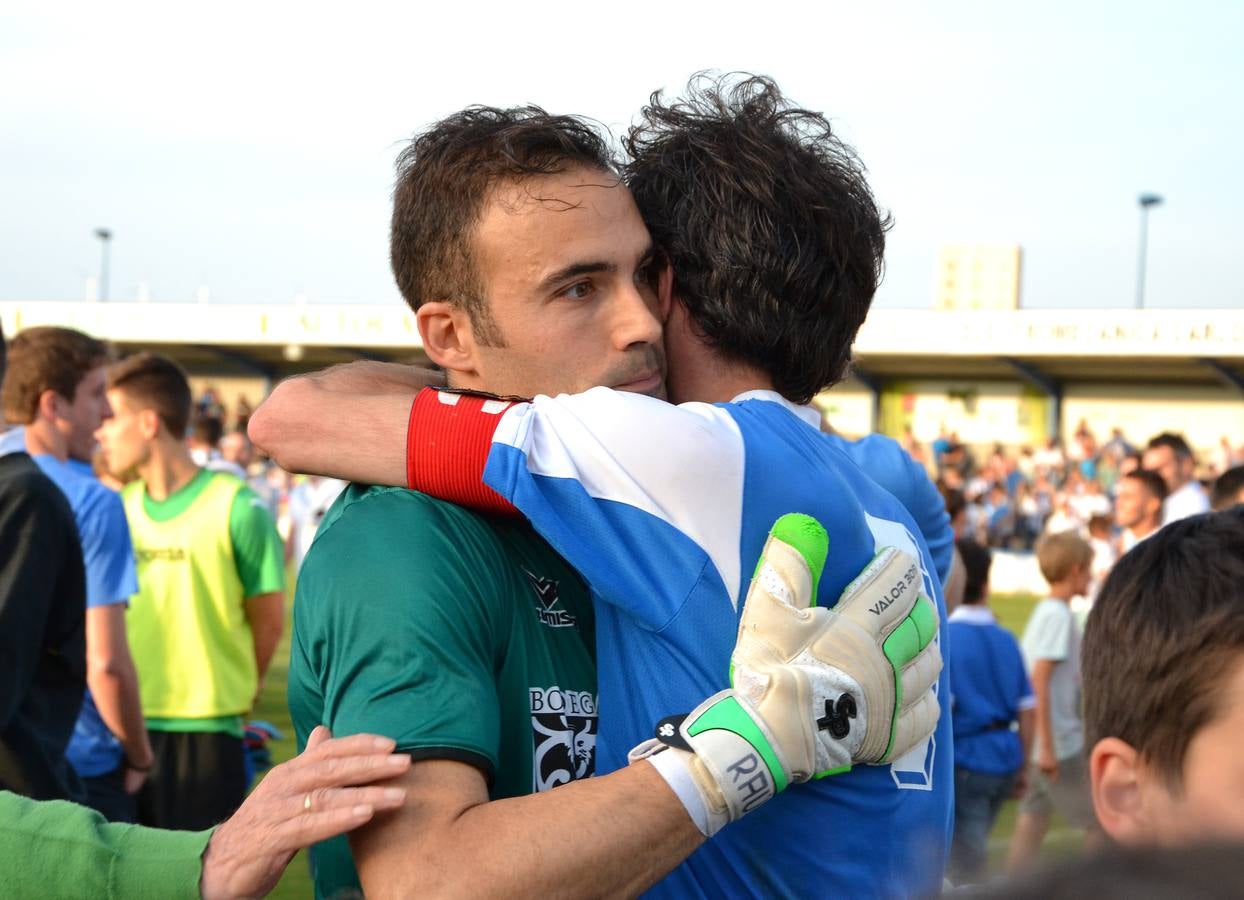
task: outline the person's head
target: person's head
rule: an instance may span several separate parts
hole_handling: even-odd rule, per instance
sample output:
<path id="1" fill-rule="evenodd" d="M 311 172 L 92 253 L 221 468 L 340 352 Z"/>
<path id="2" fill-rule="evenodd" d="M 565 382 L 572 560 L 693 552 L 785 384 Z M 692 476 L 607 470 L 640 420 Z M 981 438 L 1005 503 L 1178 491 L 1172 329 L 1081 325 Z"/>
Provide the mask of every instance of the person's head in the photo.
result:
<path id="1" fill-rule="evenodd" d="M 1159 473 L 1146 469 L 1135 469 L 1120 477 L 1116 485 L 1115 516 L 1120 528 L 1139 529 L 1146 533 L 1159 525 L 1161 521 L 1163 503 L 1167 494 L 1166 482 Z"/>
<path id="2" fill-rule="evenodd" d="M 833 134 L 824 116 L 792 105 L 771 80 L 762 77 L 714 79 L 700 75 L 691 81 L 684 97 L 667 102 L 660 92 L 654 94 L 623 142 L 630 158 L 625 177 L 654 238 L 672 262 L 674 301 L 667 326 L 671 365 L 669 383 L 674 400 L 687 393 L 680 385 L 697 376 L 684 363 L 679 341 L 712 348 L 717 356 L 765 373 L 779 393 L 800 404 L 844 377 L 849 365 L 851 344 L 868 311 L 880 278 L 888 218 L 879 212 L 854 151 Z"/>
<path id="3" fill-rule="evenodd" d="M 952 530 L 957 537 L 966 525 L 966 500 L 963 492 L 960 488 L 949 486 L 943 477 L 938 479 L 937 488 L 943 499 L 947 513 L 949 517 Z"/>
<path id="4" fill-rule="evenodd" d="M 104 375 L 109 356 L 108 345 L 79 331 L 49 326 L 24 329 L 13 338 L 8 353 L 8 365 L 0 395 L 5 417 L 10 423 L 24 425 L 42 433 L 45 444 L 53 444 L 69 457 L 89 462 L 95 445 L 93 434 L 111 413 L 104 391 Z"/>
<path id="5" fill-rule="evenodd" d="M 1109 538 L 1111 534 L 1113 523 L 1112 516 L 1097 514 L 1091 516 L 1088 522 L 1087 527 L 1089 533 L 1092 538 L 1101 540 L 1105 540 Z"/>
<path id="6" fill-rule="evenodd" d="M 1167 432 L 1156 436 L 1149 441 L 1142 455 L 1143 468 L 1158 472 L 1166 483 L 1168 494 L 1174 492 L 1185 485 L 1193 478 L 1195 470 L 1195 458 L 1183 435 Z"/>
<path id="7" fill-rule="evenodd" d="M 222 438 L 224 430 L 222 421 L 217 417 L 209 415 L 200 415 L 195 418 L 191 426 L 188 442 L 194 447 L 207 451 L 218 449 Z"/>
<path id="8" fill-rule="evenodd" d="M 1244 465 L 1228 469 L 1215 480 L 1211 495 L 1211 505 L 1214 510 L 1223 510 L 1244 502 Z"/>
<path id="9" fill-rule="evenodd" d="M 418 135 L 398 157 L 390 242 L 392 268 L 401 294 L 414 311 L 428 357 L 446 370 L 450 385 L 521 396 L 581 391 L 598 384 L 664 396 L 664 360 L 655 288 L 657 263 L 652 241 L 627 188 L 622 184 L 604 139 L 590 123 L 576 117 L 551 115 L 536 106 L 505 109 L 475 106 L 449 116 Z"/>
<path id="10" fill-rule="evenodd" d="M 107 395 L 115 414 L 104 422 L 97 435 L 104 451 L 107 468 L 116 473 L 127 473 L 148 461 L 155 446 L 162 444 L 180 446 L 186 432 L 192 404 L 190 386 L 184 371 L 174 362 L 164 357 L 145 352 L 128 357 L 107 370 Z"/>
<path id="11" fill-rule="evenodd" d="M 1035 544 L 1035 553 L 1042 576 L 1050 586 L 1051 590 L 1068 596 L 1085 593 L 1090 580 L 1093 551 L 1091 545 L 1073 530 L 1042 535 Z"/>
<path id="12" fill-rule="evenodd" d="M 221 438 L 219 445 L 221 456 L 224 460 L 234 463 L 247 470 L 254 458 L 253 445 L 244 431 L 239 430 L 230 433 Z"/>
<path id="13" fill-rule="evenodd" d="M 1244 839 L 1244 710 L 1244 509 L 1240 508 L 1184 519 L 1163 528 L 1121 558 L 1103 584 L 1087 622 L 1082 649 L 1085 727 L 1095 808 L 1105 833 L 1123 843 L 1177 843 L 1212 837 Z"/>
<path id="14" fill-rule="evenodd" d="M 955 545 L 963 562 L 966 577 L 962 601 L 963 605 L 981 605 L 987 602 L 989 591 L 989 575 L 992 559 L 990 550 L 973 540 L 962 538 L 955 541 Z"/>

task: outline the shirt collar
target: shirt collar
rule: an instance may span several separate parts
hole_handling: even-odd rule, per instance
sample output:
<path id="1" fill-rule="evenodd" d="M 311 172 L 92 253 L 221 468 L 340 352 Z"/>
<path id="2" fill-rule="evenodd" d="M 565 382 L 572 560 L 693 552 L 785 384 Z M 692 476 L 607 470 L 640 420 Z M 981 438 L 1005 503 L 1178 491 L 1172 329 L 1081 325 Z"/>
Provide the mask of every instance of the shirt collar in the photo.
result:
<path id="1" fill-rule="evenodd" d="M 0 456 L 8 455 L 13 453 L 26 452 L 25 440 L 23 427 L 14 427 L 0 434 Z"/>
<path id="2" fill-rule="evenodd" d="M 987 625 L 996 623 L 996 619 L 993 613 L 987 606 L 975 604 L 960 604 L 950 615 L 948 621 L 976 625 Z"/>
<path id="3" fill-rule="evenodd" d="M 731 402 L 741 402 L 749 400 L 760 400 L 778 403 L 785 407 L 809 425 L 819 430 L 822 419 L 821 413 L 812 406 L 794 404 L 776 392 L 771 390 L 760 389 L 747 391 L 732 398 Z"/>

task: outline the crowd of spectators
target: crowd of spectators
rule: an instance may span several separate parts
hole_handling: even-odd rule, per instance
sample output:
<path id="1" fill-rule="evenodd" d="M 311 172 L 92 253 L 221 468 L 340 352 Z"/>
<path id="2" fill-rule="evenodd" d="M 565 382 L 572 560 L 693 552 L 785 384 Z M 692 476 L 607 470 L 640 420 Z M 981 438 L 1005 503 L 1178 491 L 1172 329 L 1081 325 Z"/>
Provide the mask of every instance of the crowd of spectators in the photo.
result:
<path id="1" fill-rule="evenodd" d="M 943 432 L 926 447 L 908 433 L 903 444 L 912 457 L 924 464 L 942 490 L 955 523 L 957 535 L 996 549 L 1031 551 L 1041 534 L 1075 531 L 1094 544 L 1098 557 L 1112 557 L 1136 543 L 1127 532 L 1135 526 L 1136 489 L 1127 485 L 1129 478 L 1137 479 L 1149 497 L 1160 492 L 1159 503 L 1165 502 L 1165 512 L 1158 524 L 1211 508 L 1211 496 L 1219 486 L 1225 498 L 1237 495 L 1244 482 L 1244 447 L 1224 435 L 1216 448 L 1198 461 L 1181 434 L 1163 433 L 1135 443 L 1118 427 L 1111 428 L 1109 437 L 1101 441 L 1088 421 L 1081 420 L 1069 445 L 1054 437 L 1038 448 L 1025 446 L 1013 451 L 997 443 L 983 457 L 952 433 Z"/>

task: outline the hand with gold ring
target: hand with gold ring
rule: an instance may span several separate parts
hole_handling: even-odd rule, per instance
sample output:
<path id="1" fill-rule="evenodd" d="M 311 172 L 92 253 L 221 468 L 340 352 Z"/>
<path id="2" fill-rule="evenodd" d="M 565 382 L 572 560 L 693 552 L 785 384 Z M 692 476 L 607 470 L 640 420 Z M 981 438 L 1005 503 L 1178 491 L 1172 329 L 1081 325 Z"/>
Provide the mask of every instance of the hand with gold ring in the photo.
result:
<path id="1" fill-rule="evenodd" d="M 376 785 L 402 774 L 410 767 L 410 756 L 393 753 L 395 742 L 369 733 L 334 739 L 328 729 L 321 726 L 313 731 L 302 754 L 271 769 L 232 817 L 217 827 L 205 850 L 199 891 L 205 900 L 221 900 L 264 896 L 275 887 L 295 851 L 368 823 L 376 812 L 399 808 L 406 797 L 403 789 Z"/>

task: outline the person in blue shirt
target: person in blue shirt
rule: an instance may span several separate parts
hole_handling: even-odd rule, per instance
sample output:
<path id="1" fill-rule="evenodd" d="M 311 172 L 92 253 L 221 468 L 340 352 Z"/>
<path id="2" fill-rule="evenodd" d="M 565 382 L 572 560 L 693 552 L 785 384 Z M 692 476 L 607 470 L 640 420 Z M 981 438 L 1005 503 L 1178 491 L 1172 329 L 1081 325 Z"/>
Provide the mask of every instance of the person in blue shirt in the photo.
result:
<path id="1" fill-rule="evenodd" d="M 633 744 L 651 735 L 652 721 L 722 685 L 738 620 L 740 592 L 775 514 L 797 509 L 824 521 L 833 551 L 819 593 L 828 605 L 881 546 L 898 546 L 920 561 L 913 574 L 944 620 L 939 571 L 912 515 L 818 428 L 820 415 L 806 404 L 846 373 L 851 343 L 875 292 L 886 229 L 851 150 L 834 138 L 824 117 L 791 106 L 768 79 L 749 79 L 737 86 L 693 84 L 688 98 L 666 106 L 656 97 L 630 138 L 629 186 L 673 274 L 661 276 L 669 395 L 679 406 L 637 392 L 661 395 L 661 357 L 637 352 L 614 372 L 601 362 L 599 383 L 617 387 L 520 403 L 425 390 L 410 408 L 410 380 L 390 371 L 404 396 L 397 439 L 376 424 L 388 414 L 373 382 L 359 396 L 306 383 L 281 392 L 284 415 L 266 403 L 251 420 L 251 437 L 287 468 L 400 484 L 405 468 L 387 456 L 409 429 L 411 486 L 461 502 L 504 496 L 586 578 L 596 599 L 600 706 L 597 772 L 620 768 Z M 951 725 L 945 715 L 911 753 L 885 767 L 862 767 L 779 797 L 719 833 L 651 891 L 654 896 L 804 896 L 830 889 L 852 896 L 926 895 L 939 891 L 951 829 Z M 393 257 L 399 284 L 417 313 L 427 353 L 448 371 L 450 386 L 526 397 L 566 384 L 564 346 L 535 330 L 534 320 L 557 308 L 564 320 L 603 321 L 616 283 L 633 273 L 600 254 L 565 269 L 530 258 L 531 298 L 493 288 L 488 332 L 457 305 L 409 287 L 428 275 L 404 257 L 398 240 L 412 222 L 395 209 Z M 350 404 L 313 413 L 324 426 L 309 433 L 292 428 L 326 393 Z M 634 290 L 645 290 L 655 271 L 633 272 Z M 937 692 L 950 695 L 944 671 Z"/>
<path id="2" fill-rule="evenodd" d="M 86 610 L 87 692 L 65 755 L 87 789 L 86 803 L 112 821 L 135 821 L 134 797 L 154 762 L 141 710 L 137 676 L 126 639 L 125 616 L 128 600 L 138 587 L 128 524 L 119 497 L 93 477 L 88 462 L 94 448 L 94 433 L 111 413 L 104 391 L 104 374 L 109 355 L 105 344 L 78 331 L 51 326 L 22 330 L 11 342 L 3 392 L 5 417 L 21 424 L 24 447 L 47 476 L 62 490 L 73 511 L 84 559 L 87 579 Z"/>
<path id="3" fill-rule="evenodd" d="M 1008 798 L 1020 796 L 1024 790 L 1024 775 L 1034 733 L 1036 703 L 1016 637 L 998 625 L 988 605 L 991 551 L 967 538 L 955 542 L 967 575 L 962 604 L 950 615 L 947 630 L 947 657 L 952 660 L 950 667 L 951 713 L 955 747 L 955 828 L 949 863 L 949 877 L 955 885 L 979 882 L 985 871 L 988 838 L 1001 807 Z"/>

